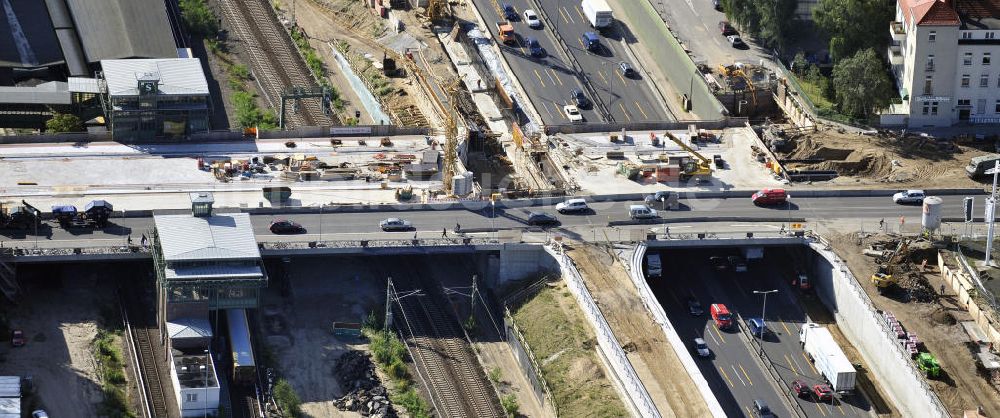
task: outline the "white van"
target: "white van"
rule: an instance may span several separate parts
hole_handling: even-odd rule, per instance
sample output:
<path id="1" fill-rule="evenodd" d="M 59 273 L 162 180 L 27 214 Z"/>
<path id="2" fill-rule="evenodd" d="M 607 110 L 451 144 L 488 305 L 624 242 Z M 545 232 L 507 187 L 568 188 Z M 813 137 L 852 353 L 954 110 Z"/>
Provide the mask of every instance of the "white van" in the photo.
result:
<path id="1" fill-rule="evenodd" d="M 555 208 L 560 213 L 581 212 L 589 209 L 585 200 L 581 198 L 575 198 L 573 199 L 569 199 L 556 205 Z"/>
<path id="2" fill-rule="evenodd" d="M 647 277 L 652 278 L 657 278 L 661 277 L 662 273 L 662 268 L 660 256 L 657 254 L 647 254 L 646 257 L 647 273 Z"/>
<path id="3" fill-rule="evenodd" d="M 631 219 L 650 219 L 658 217 L 657 210 L 652 209 L 645 205 L 629 205 L 629 215 Z"/>

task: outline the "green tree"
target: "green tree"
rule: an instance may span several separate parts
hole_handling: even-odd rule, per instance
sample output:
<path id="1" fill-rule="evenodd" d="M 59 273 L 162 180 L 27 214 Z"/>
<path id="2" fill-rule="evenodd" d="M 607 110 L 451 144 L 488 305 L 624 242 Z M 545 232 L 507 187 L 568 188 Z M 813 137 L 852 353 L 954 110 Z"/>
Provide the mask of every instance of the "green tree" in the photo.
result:
<path id="1" fill-rule="evenodd" d="M 83 125 L 79 117 L 73 114 L 55 113 L 46 123 L 46 131 L 54 133 L 73 132 L 79 132 L 83 130 Z"/>
<path id="2" fill-rule="evenodd" d="M 787 42 L 795 21 L 794 14 L 797 7 L 797 0 L 723 0 L 726 13 L 730 20 L 737 23 L 742 29 L 746 33 L 757 38 L 766 45 L 783 49 Z"/>
<path id="3" fill-rule="evenodd" d="M 881 51 L 887 47 L 887 36 L 874 36 L 887 31 L 887 23 L 893 20 L 895 2 L 887 0 L 820 0 L 819 4 L 813 12 L 814 23 L 830 37 L 829 48 L 832 60 L 836 62 L 851 56 L 862 49 L 871 48 Z"/>
<path id="4" fill-rule="evenodd" d="M 885 71 L 883 62 L 874 49 L 865 49 L 848 58 L 843 59 L 835 65 L 833 72 L 833 82 L 840 113 L 856 117 L 866 118 L 872 116 L 878 111 L 888 107 L 892 93 L 892 85 Z"/>
<path id="5" fill-rule="evenodd" d="M 204 0 L 180 0 L 179 5 L 184 26 L 191 34 L 199 36 L 206 36 L 214 35 L 218 30 L 218 20 L 212 11 L 207 5 Z"/>
<path id="6" fill-rule="evenodd" d="M 810 65 L 808 61 L 806 60 L 804 52 L 799 51 L 794 57 L 792 64 L 792 69 L 794 73 L 800 76 L 806 75 L 808 70 Z"/>

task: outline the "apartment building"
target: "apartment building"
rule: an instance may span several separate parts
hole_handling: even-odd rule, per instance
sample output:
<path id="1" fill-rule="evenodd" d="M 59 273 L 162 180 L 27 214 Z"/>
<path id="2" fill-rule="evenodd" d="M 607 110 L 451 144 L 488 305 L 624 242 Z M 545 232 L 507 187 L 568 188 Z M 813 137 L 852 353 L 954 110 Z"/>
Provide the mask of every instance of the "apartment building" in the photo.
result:
<path id="1" fill-rule="evenodd" d="M 887 55 L 903 103 L 894 105 L 881 115 L 881 123 L 886 126 L 927 127 L 943 127 L 965 124 L 1000 125 L 1000 15 L 1000 0 L 897 0 L 896 16 L 889 29 L 892 39 Z"/>

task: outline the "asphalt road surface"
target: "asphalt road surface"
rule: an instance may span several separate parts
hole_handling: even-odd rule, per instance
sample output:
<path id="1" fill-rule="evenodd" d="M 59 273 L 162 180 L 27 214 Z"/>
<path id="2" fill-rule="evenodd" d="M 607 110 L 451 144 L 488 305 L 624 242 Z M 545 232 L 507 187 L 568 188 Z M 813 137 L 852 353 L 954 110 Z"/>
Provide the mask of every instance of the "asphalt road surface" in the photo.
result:
<path id="1" fill-rule="evenodd" d="M 650 285 L 683 341 L 693 350 L 693 339 L 699 337 L 705 340 L 713 355 L 708 358 L 700 358 L 694 354 L 698 366 L 729 416 L 753 416 L 750 408 L 754 399 L 763 399 L 780 418 L 793 416 L 781 393 L 790 391 L 789 384 L 798 378 L 812 385 L 825 382 L 804 355 L 798 344 L 797 333 L 806 318 L 797 301 L 798 296 L 781 278 L 788 277 L 788 254 L 782 249 L 767 249 L 764 260 L 750 263 L 748 272 L 716 271 L 707 263 L 710 255 L 738 255 L 739 251 L 722 249 L 710 254 L 701 249 L 660 251 L 666 274 L 661 278 L 649 279 Z M 778 289 L 779 293 L 769 294 L 765 319 L 774 334 L 766 337 L 763 347 L 784 382 L 775 382 L 756 358 L 755 348 L 748 345 L 738 330 L 722 331 L 715 326 L 708 312 L 711 303 L 724 303 L 734 314 L 738 312 L 744 319 L 761 315 L 762 297 L 752 291 Z M 870 406 L 861 395 L 837 396 L 832 403 L 818 402 L 814 399 L 794 398 L 805 413 L 812 417 L 863 417 L 869 415 Z M 693 298 L 702 303 L 705 313 L 699 316 L 690 315 L 687 305 L 687 298 Z"/>
<path id="2" fill-rule="evenodd" d="M 369 238 L 396 234 L 402 238 L 415 231 L 381 233 L 377 224 L 383 219 L 397 217 L 409 220 L 421 237 L 432 238 L 446 228 L 450 234 L 457 222 L 467 232 L 500 229 L 528 229 L 526 220 L 531 211 L 543 211 L 557 216 L 561 224 L 550 229 L 571 235 L 570 230 L 575 228 L 605 226 L 610 222 L 628 222 L 628 205 L 642 202 L 614 202 L 592 203 L 589 213 L 559 215 L 554 209 L 555 201 L 550 205 L 522 208 L 486 210 L 427 210 L 275 215 L 251 215 L 256 235 L 272 236 L 268 229 L 274 219 L 290 219 L 303 225 L 309 234 L 308 239 L 328 240 Z M 920 223 L 921 209 L 920 205 L 896 205 L 887 197 L 823 198 L 794 198 L 794 191 L 791 201 L 785 205 L 774 207 L 757 207 L 747 198 L 721 199 L 681 199 L 681 209 L 674 211 L 660 211 L 662 218 L 648 224 L 653 225 L 671 220 L 706 221 L 728 217 L 755 217 L 781 223 L 785 219 L 804 218 L 809 220 L 846 219 L 870 219 L 874 230 L 876 219 L 884 219 L 887 225 L 895 227 L 901 216 L 907 224 Z M 129 234 L 136 240 L 153 229 L 153 218 L 113 218 L 109 226 L 103 230 L 77 229 L 66 231 L 50 220 L 36 231 L 0 230 L 0 240 L 16 245 L 20 242 L 61 240 L 70 245 L 98 246 L 102 241 L 108 245 L 119 245 Z M 943 201 L 943 217 L 962 217 L 962 196 L 944 196 Z M 983 197 L 979 195 L 977 206 L 981 205 Z"/>
<path id="3" fill-rule="evenodd" d="M 657 99 L 650 84 L 644 79 L 642 70 L 626 52 L 619 29 L 613 28 L 601 37 L 602 47 L 598 53 L 589 52 L 582 46 L 581 35 L 587 31 L 593 31 L 584 17 L 578 0 L 539 0 L 554 27 L 543 26 L 537 29 L 529 28 L 523 20 L 524 9 L 539 10 L 534 0 L 509 0 L 521 17 L 513 23 L 517 43 L 509 45 L 499 44 L 500 48 L 545 124 L 570 123 L 563 111 L 563 105 L 571 104 L 570 91 L 578 88 L 594 101 L 583 87 L 584 80 L 573 68 L 566 54 L 573 54 L 609 111 L 618 122 L 670 120 L 664 105 Z M 474 0 L 475 5 L 486 22 L 489 32 L 496 34 L 495 22 L 503 20 L 499 8 L 500 0 Z M 526 37 L 536 38 L 545 52 L 542 56 L 532 58 L 526 46 Z M 638 72 L 634 78 L 621 77 L 618 67 L 620 61 L 629 62 Z M 586 121 L 605 122 L 595 107 L 580 110 Z M 570 51 L 564 51 L 558 44 L 552 31 L 559 31 Z"/>
<path id="4" fill-rule="evenodd" d="M 651 3 L 664 19 L 681 42 L 685 44 L 688 50 L 693 51 L 695 62 L 707 64 L 714 69 L 721 65 L 728 65 L 738 62 L 757 64 L 762 59 L 770 60 L 770 53 L 743 39 L 750 48 L 744 49 L 736 49 L 731 46 L 718 28 L 718 22 L 728 20 L 723 12 L 715 10 L 711 0 L 655 0 Z"/>

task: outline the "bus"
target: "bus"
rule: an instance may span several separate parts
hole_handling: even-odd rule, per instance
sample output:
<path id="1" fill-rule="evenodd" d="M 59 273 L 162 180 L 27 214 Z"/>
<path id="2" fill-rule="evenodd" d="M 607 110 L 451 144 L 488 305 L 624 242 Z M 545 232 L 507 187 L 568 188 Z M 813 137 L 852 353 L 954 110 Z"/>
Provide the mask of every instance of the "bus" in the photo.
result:
<path id="1" fill-rule="evenodd" d="M 226 314 L 230 348 L 232 351 L 232 361 L 233 365 L 232 374 L 233 382 L 237 384 L 253 384 L 256 379 L 256 373 L 254 355 L 250 335 L 249 325 L 245 309 L 227 309 Z"/>

